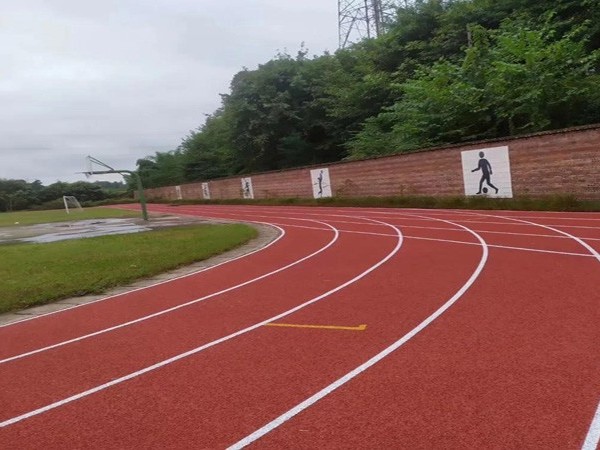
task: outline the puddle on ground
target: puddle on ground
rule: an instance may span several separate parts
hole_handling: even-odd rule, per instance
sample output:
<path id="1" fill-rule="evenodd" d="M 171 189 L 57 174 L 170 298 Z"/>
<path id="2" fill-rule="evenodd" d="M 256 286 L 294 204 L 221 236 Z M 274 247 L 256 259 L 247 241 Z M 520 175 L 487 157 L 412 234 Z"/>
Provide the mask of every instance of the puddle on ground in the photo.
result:
<path id="1" fill-rule="evenodd" d="M 43 224 L 17 227 L 9 227 L 3 228 L 0 234 L 0 243 L 18 242 L 47 243 L 71 239 L 75 239 L 93 237 L 116 234 L 123 234 L 134 233 L 151 230 L 152 228 L 146 224 L 140 224 L 139 219 L 129 218 L 115 219 L 89 220 Z"/>

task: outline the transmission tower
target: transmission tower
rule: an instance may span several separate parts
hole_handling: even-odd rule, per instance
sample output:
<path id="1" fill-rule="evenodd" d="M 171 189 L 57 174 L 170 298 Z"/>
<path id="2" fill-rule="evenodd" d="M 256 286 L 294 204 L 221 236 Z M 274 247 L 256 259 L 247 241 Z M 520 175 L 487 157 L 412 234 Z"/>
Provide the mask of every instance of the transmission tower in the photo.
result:
<path id="1" fill-rule="evenodd" d="M 390 0 L 338 0 L 338 15 L 339 47 L 342 48 L 366 38 L 373 38 L 381 35 L 385 30 L 385 25 L 391 21 L 394 17 L 396 7 L 396 1 Z"/>

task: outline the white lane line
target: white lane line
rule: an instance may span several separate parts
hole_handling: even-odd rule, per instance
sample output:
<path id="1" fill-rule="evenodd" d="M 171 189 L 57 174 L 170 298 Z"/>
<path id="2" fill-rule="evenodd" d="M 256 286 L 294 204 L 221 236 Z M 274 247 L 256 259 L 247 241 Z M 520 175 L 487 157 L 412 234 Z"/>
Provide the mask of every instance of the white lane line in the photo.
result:
<path id="1" fill-rule="evenodd" d="M 600 402 L 597 408 L 589 430 L 583 443 L 582 450 L 597 450 L 600 446 Z"/>
<path id="2" fill-rule="evenodd" d="M 399 229 L 391 225 L 388 225 L 396 231 L 398 240 L 394 248 L 381 260 L 350 280 L 306 302 L 284 312 L 243 329 L 193 349 L 157 363 L 77 394 L 45 406 L 7 420 L 0 422 L 0 429 L 21 421 L 38 415 L 93 394 L 160 368 L 232 339 L 264 326 L 269 323 L 279 320 L 327 297 L 341 290 L 363 278 L 384 264 L 396 254 L 401 248 L 403 241 L 402 233 Z"/>
<path id="3" fill-rule="evenodd" d="M 320 400 L 348 382 L 383 359 L 406 343 L 429 325 L 453 305 L 470 287 L 474 283 L 481 273 L 487 261 L 488 255 L 488 250 L 487 245 L 483 238 L 476 233 L 461 225 L 446 220 L 438 219 L 447 223 L 451 223 L 464 229 L 476 237 L 482 249 L 482 256 L 475 270 L 465 284 L 448 300 L 437 310 L 409 332 L 394 343 L 361 365 L 286 412 L 254 432 L 228 447 L 228 450 L 236 450 L 244 448 L 280 426 L 301 412 L 307 409 Z"/>
<path id="4" fill-rule="evenodd" d="M 570 239 L 566 236 L 560 236 L 548 234 L 522 233 L 508 232 L 502 231 L 480 230 L 473 229 L 473 231 L 483 234 L 495 234 L 516 236 L 533 237 L 539 237 L 559 239 Z M 402 225 L 404 229 L 405 228 L 425 229 L 432 230 L 436 230 L 453 231 L 448 228 L 432 227 Z M 583 238 L 586 240 L 596 241 L 600 241 L 600 238 Z M 458 230 L 452 230 L 455 231 L 460 231 Z"/>
<path id="5" fill-rule="evenodd" d="M 585 440 L 584 446 L 581 448 L 584 450 L 596 450 L 600 440 L 600 405 L 599 405 Z M 600 262 L 600 253 L 588 244 L 579 238 L 561 230 L 557 229 L 541 224 L 520 219 L 505 217 L 505 219 L 523 222 L 545 228 L 570 237 L 576 241 L 584 247 Z M 585 446 L 589 444 L 589 448 Z M 489 216 L 492 217 L 499 217 L 497 216 Z"/>
<path id="6" fill-rule="evenodd" d="M 512 224 L 519 226 L 536 226 L 545 228 L 559 233 L 564 236 L 560 236 L 543 234 L 521 233 L 515 233 L 498 231 L 478 230 L 472 229 L 478 233 L 499 234 L 523 236 L 557 238 L 566 239 L 575 239 L 589 250 L 591 247 L 584 243 L 581 239 L 588 241 L 600 241 L 598 238 L 578 238 L 568 233 L 555 229 L 550 226 L 506 216 L 492 215 L 476 211 L 466 210 L 442 210 L 435 211 L 451 211 L 460 217 L 456 222 L 465 223 L 476 223 L 487 224 L 506 225 L 506 222 L 488 222 L 464 220 L 464 215 L 490 217 L 511 220 L 514 222 L 523 222 Z M 491 248 L 499 248 L 555 254 L 574 256 L 596 257 L 595 250 L 593 255 L 570 252 L 566 252 L 520 247 L 496 245 L 487 244 Z M 387 209 L 374 211 L 370 211 L 384 215 L 388 218 L 392 217 L 398 219 L 407 214 L 401 212 L 391 211 Z M 473 243 L 460 241 L 410 236 L 405 235 L 405 238 L 428 240 L 444 242 L 463 243 L 471 246 Z M 413 228 L 439 230 L 450 230 L 450 228 L 426 227 L 413 226 L 400 224 L 404 228 Z M 386 236 L 390 235 L 383 233 L 366 232 L 343 230 L 339 230 L 346 233 L 368 234 Z M 411 220 L 419 220 L 440 221 L 434 217 L 423 217 L 411 217 Z M 264 211 L 265 207 L 262 207 L 263 212 L 268 212 L 272 215 L 262 215 L 254 214 L 255 217 L 272 218 L 275 213 L 270 210 Z M 241 206 L 236 209 L 250 210 L 256 212 L 259 207 L 249 206 Z M 320 214 L 306 212 L 303 210 L 298 210 L 295 214 L 310 215 L 316 216 Z M 406 208 L 405 210 L 411 210 L 425 212 L 430 214 L 431 210 L 414 208 Z M 224 212 L 220 211 L 219 213 L 234 216 L 241 213 Z M 595 229 L 598 227 L 567 226 L 571 228 L 591 228 Z M 331 211 L 349 212 L 346 209 L 342 209 L 336 208 Z M 329 217 L 341 217 L 336 214 L 325 214 Z M 431 214 L 433 216 L 446 216 L 443 214 Z M 213 210 L 218 211 L 219 209 L 213 206 Z M 286 208 L 290 213 L 292 208 Z M 296 219 L 292 217 L 287 217 L 291 220 Z M 572 220 L 579 220 L 575 218 L 569 218 Z M 358 209 L 362 212 L 363 208 Z M 278 216 L 280 219 L 285 217 Z"/>
<path id="7" fill-rule="evenodd" d="M 323 217 L 331 216 L 328 211 L 347 213 L 353 211 L 369 212 L 387 217 L 392 217 L 403 213 L 395 211 L 398 209 L 405 211 L 418 211 L 422 213 L 426 213 L 432 217 L 414 218 L 411 220 L 424 220 L 426 221 L 435 220 L 435 216 L 445 217 L 448 218 L 448 214 L 446 213 L 435 214 L 436 211 L 446 211 L 455 214 L 456 217 L 450 217 L 449 219 L 453 220 L 457 222 L 462 222 L 461 218 L 464 217 L 462 213 L 480 214 L 485 215 L 486 211 L 478 210 L 460 210 L 438 209 L 406 208 L 367 208 L 355 207 L 343 208 L 323 207 L 319 209 L 323 214 L 305 212 L 308 210 L 316 210 L 316 207 L 307 207 L 303 209 L 296 207 L 281 207 L 291 212 L 295 210 L 305 215 L 313 215 Z M 500 218 L 520 217 L 532 219 L 555 220 L 572 220 L 577 221 L 581 220 L 592 221 L 600 221 L 600 218 L 566 217 L 542 217 L 538 216 L 534 217 L 522 216 L 499 216 L 494 216 Z M 266 212 L 271 212 L 270 207 L 248 206 L 239 206 L 235 209 L 250 210 L 256 210 L 260 208 Z M 577 228 L 584 228 L 599 229 L 600 227 L 596 226 L 589 227 L 583 226 L 571 226 Z M 502 225 L 502 222 L 477 222 L 481 223 L 497 224 Z M 543 213 L 557 213 L 559 212 L 546 211 Z M 571 227 L 568 225 L 557 225 L 556 226 L 562 226 Z M 219 208 L 211 207 L 217 210 Z M 589 213 L 580 213 L 583 214 L 591 214 Z"/>
<path id="8" fill-rule="evenodd" d="M 339 239 L 339 231 L 325 223 L 309 219 L 304 219 L 329 227 L 329 231 L 333 231 L 335 236 L 324 246 L 318 250 L 287 265 L 275 270 L 254 278 L 247 281 L 213 293 L 191 301 L 166 309 L 126 322 L 122 323 L 71 339 L 63 341 L 47 346 L 0 360 L 0 364 L 2 364 L 53 349 L 77 342 L 135 324 L 187 307 L 248 285 L 283 271 L 303 262 L 315 256 L 324 251 L 334 244 Z"/>
<path id="9" fill-rule="evenodd" d="M 581 220 L 590 221 L 600 221 L 600 218 L 580 217 L 552 217 L 536 216 L 510 215 L 510 211 L 502 211 L 505 215 L 497 215 L 494 217 L 511 218 L 532 219 L 555 220 L 573 220 L 577 221 Z M 483 210 L 437 209 L 434 210 L 430 209 L 414 209 L 422 212 L 426 212 L 433 216 L 448 217 L 447 213 L 436 214 L 432 211 L 445 211 L 456 214 L 459 218 L 461 212 L 480 213 L 486 215 L 493 210 Z M 563 214 L 563 212 L 553 211 L 540 211 L 537 213 L 548 214 Z M 587 212 L 579 212 L 579 214 L 591 214 Z M 520 214 L 521 212 L 515 211 L 516 214 Z"/>
<path id="10" fill-rule="evenodd" d="M 473 220 L 461 220 L 460 223 L 477 224 L 487 224 L 506 225 L 506 223 L 498 222 L 479 221 Z M 600 227 L 586 226 L 564 225 L 552 224 L 548 226 L 559 226 L 565 228 L 588 229 L 600 230 Z M 524 222 L 520 224 L 518 223 L 510 225 L 517 226 L 528 226 L 528 221 L 521 219 L 515 219 L 507 217 L 501 216 L 489 216 L 486 214 L 481 214 L 490 217 L 495 217 L 510 220 L 510 219 Z M 534 224 L 530 221 L 529 224 Z M 546 226 L 544 225 L 538 224 L 541 226 Z"/>
<path id="11" fill-rule="evenodd" d="M 451 217 L 449 218 L 447 213 L 453 213 L 460 217 L 460 213 L 464 212 L 479 213 L 493 212 L 493 210 L 471 210 L 457 209 L 437 208 L 433 209 L 417 208 L 398 208 L 394 207 L 382 208 L 370 207 L 372 208 L 359 208 L 362 210 L 366 210 L 371 212 L 385 214 L 391 211 L 400 209 L 404 211 L 417 211 L 421 213 L 426 213 L 431 216 L 438 216 L 443 217 L 449 220 L 456 220 Z M 573 211 L 568 213 L 563 211 L 535 211 L 536 214 L 554 215 L 559 214 L 578 214 L 587 216 L 585 217 L 577 216 L 575 217 L 552 217 L 553 220 L 573 220 L 600 221 L 600 214 L 593 212 L 579 212 Z M 550 219 L 549 217 L 520 215 L 524 211 L 517 211 L 503 210 L 502 213 L 507 214 L 504 216 L 497 216 L 505 218 L 511 217 L 527 219 Z M 598 217 L 586 217 L 592 214 Z M 335 208 L 339 210 L 340 208 Z"/>
<path id="12" fill-rule="evenodd" d="M 120 293 L 108 296 L 82 304 L 74 305 L 63 309 L 42 314 L 16 321 L 6 324 L 0 325 L 0 328 L 8 327 L 11 326 L 43 317 L 60 313 L 77 308 L 91 305 L 100 302 L 128 295 L 136 292 L 141 291 L 189 277 L 194 276 L 206 271 L 212 270 L 223 265 L 233 262 L 265 250 L 273 245 L 285 236 L 285 231 L 281 228 L 277 226 L 262 222 L 255 222 L 255 223 L 274 227 L 279 231 L 279 235 L 265 246 L 250 252 L 228 260 L 187 274 L 161 281 L 145 286 Z"/>
<path id="13" fill-rule="evenodd" d="M 525 233 L 521 233 L 501 231 L 483 230 L 473 229 L 473 231 L 482 234 L 490 234 L 509 235 L 513 236 L 536 237 L 540 237 L 558 239 L 570 239 L 570 236 L 558 236 L 554 234 L 545 234 Z M 447 227 L 433 227 L 410 225 L 398 224 L 404 228 L 431 230 L 449 231 L 460 232 L 464 232 L 464 230 L 460 230 L 454 229 Z M 600 238 L 584 238 L 585 240 L 590 241 L 600 241 Z M 351 222 L 344 222 L 330 221 L 337 223 L 353 223 Z"/>
<path id="14" fill-rule="evenodd" d="M 536 220 L 540 219 L 545 220 L 562 220 L 585 221 L 600 221 L 600 218 L 580 217 L 555 217 L 531 216 L 512 216 L 502 216 L 509 218 L 511 217 L 523 219 L 532 219 Z M 560 212 L 552 211 L 545 211 L 545 213 L 553 213 L 555 214 Z M 581 212 L 581 214 L 591 214 L 585 212 Z"/>
<path id="15" fill-rule="evenodd" d="M 571 239 L 571 235 L 565 236 L 558 236 L 555 234 L 546 234 L 524 233 L 473 229 L 473 231 L 483 234 L 492 234 L 509 235 L 529 237 L 541 237 L 557 239 Z M 454 228 L 444 227 L 434 227 L 411 225 L 406 225 L 401 223 L 397 225 L 404 229 L 409 228 L 431 230 L 451 231 L 458 232 L 464 232 L 464 230 L 458 230 Z M 288 219 L 292 220 L 296 219 L 295 217 L 276 215 L 276 211 L 269 215 L 261 214 L 256 214 L 256 209 L 251 216 L 256 217 L 274 219 Z M 456 220 L 456 222 L 465 223 L 481 223 L 506 225 L 506 222 L 476 222 L 463 219 L 461 220 Z M 394 214 L 386 214 L 387 218 L 393 218 L 400 221 L 404 218 L 398 216 L 404 214 L 399 212 Z M 356 224 L 365 225 L 357 222 L 334 220 L 328 219 L 329 222 L 336 223 Z M 222 214 L 234 217 L 244 213 L 228 212 L 219 212 Z M 288 212 L 292 214 L 297 214 L 317 216 L 318 214 L 310 213 Z M 422 220 L 434 221 L 439 220 L 433 217 L 429 218 L 417 218 L 417 220 Z M 349 217 L 336 214 L 327 214 L 327 218 L 334 217 Z M 600 241 L 600 238 L 582 238 L 589 241 Z M 506 218 L 502 216 L 491 216 L 489 217 Z M 530 225 L 526 224 L 516 223 L 513 225 Z M 467 214 L 479 214 L 470 212 Z M 269 223 L 278 223 L 269 221 Z M 283 225 L 281 222 L 277 224 Z M 415 218 L 410 219 L 415 221 Z"/>
<path id="16" fill-rule="evenodd" d="M 561 255 L 582 257 L 589 258 L 595 256 L 588 253 L 580 253 L 551 250 L 539 249 L 524 247 L 509 246 L 488 244 L 488 248 L 494 248 L 523 251 Z M 479 243 L 465 241 L 436 238 L 432 238 L 417 236 L 413 236 L 404 234 L 404 239 L 419 240 L 470 245 L 474 245 L 479 246 Z M 361 231 L 349 230 L 345 230 L 339 229 L 340 233 L 345 233 L 369 235 L 387 237 L 393 237 L 393 234 Z M 296 228 L 300 228 L 316 230 L 327 230 L 324 228 L 299 225 L 292 225 L 276 222 L 270 222 L 274 224 Z M 531 236 L 557 237 L 564 238 L 561 236 L 536 235 Z M 485 231 L 473 230 L 474 232 L 481 233 L 486 233 Z M 277 217 L 281 219 L 286 217 Z M 447 228 L 439 228 L 445 230 Z M 401 226 L 405 228 L 409 227 Z"/>
<path id="17" fill-rule="evenodd" d="M 499 218 L 500 219 L 511 219 L 512 217 L 490 215 L 482 213 L 478 213 L 462 210 L 459 211 L 463 214 L 459 214 L 456 209 L 454 212 L 456 216 L 451 219 L 457 223 L 478 224 L 505 225 L 507 224 L 504 222 L 474 220 L 469 220 L 461 219 L 461 215 L 464 217 L 464 214 L 478 214 L 483 216 Z M 586 229 L 600 230 L 600 226 L 567 225 L 559 224 L 549 224 L 553 226 L 569 228 Z M 389 218 L 401 213 L 392 212 L 386 213 L 377 213 Z M 528 223 L 515 223 L 514 226 L 526 226 Z M 428 219 L 421 219 L 424 220 L 435 220 L 434 215 Z M 445 217 L 441 213 L 439 217 Z M 571 220 L 577 220 L 576 218 Z"/>
<path id="18" fill-rule="evenodd" d="M 539 249 L 520 247 L 507 246 L 499 245 L 495 245 L 487 244 L 488 248 L 493 248 L 533 252 L 561 255 L 583 257 L 589 258 L 594 256 L 588 254 L 558 251 Z M 468 245 L 479 245 L 479 244 L 471 242 L 458 241 L 429 238 L 409 236 L 404 237 L 408 239 L 437 241 L 443 242 L 454 243 Z"/>
<path id="19" fill-rule="evenodd" d="M 600 221 L 600 217 L 566 217 L 559 217 L 537 216 L 519 215 L 524 211 L 511 211 L 505 210 L 501 211 L 506 215 L 496 215 L 496 217 L 508 218 L 531 219 L 554 220 L 563 220 L 586 221 Z M 485 214 L 488 213 L 493 212 L 493 210 L 440 210 L 436 209 L 436 211 L 445 211 L 457 213 L 460 212 L 468 212 Z M 561 214 L 566 214 L 565 212 L 559 211 L 537 211 L 535 212 L 548 215 Z M 571 212 L 571 214 L 579 214 L 583 215 L 598 214 L 593 212 Z M 448 215 L 443 213 L 438 215 L 444 217 Z M 432 210 L 426 210 L 420 209 L 420 211 L 434 211 Z M 510 213 L 516 213 L 513 215 Z"/>
<path id="20" fill-rule="evenodd" d="M 479 224 L 502 225 L 506 225 L 506 222 L 485 221 L 477 220 L 467 220 L 461 219 L 461 215 L 464 217 L 464 214 L 476 214 L 489 217 L 493 217 L 501 219 L 511 219 L 512 217 L 493 215 L 483 213 L 460 210 L 461 214 L 456 210 L 454 210 L 456 217 L 451 219 L 457 222 L 470 224 L 473 223 Z M 596 226 L 570 225 L 550 224 L 550 226 L 557 226 L 569 228 L 590 229 L 596 230 L 600 229 L 600 227 Z M 392 217 L 397 214 L 403 214 L 393 212 L 385 213 L 378 213 L 387 217 L 392 216 Z M 524 223 L 520 224 L 517 223 L 512 225 L 519 226 L 525 226 L 528 224 L 523 220 Z M 429 220 L 434 220 L 433 213 Z M 439 216 L 444 217 L 441 213 Z M 546 217 L 541 219 L 547 219 Z M 574 220 L 579 220 L 577 219 L 571 219 Z"/>
<path id="21" fill-rule="evenodd" d="M 474 223 L 489 224 L 506 225 L 506 222 L 473 221 L 464 219 L 465 213 L 469 216 L 479 216 L 511 220 L 518 223 L 512 224 L 519 226 L 538 226 L 562 234 L 563 236 L 550 235 L 546 234 L 520 233 L 515 233 L 498 231 L 478 230 L 471 230 L 480 233 L 485 233 L 535 237 L 561 238 L 564 239 L 575 239 L 589 250 L 590 248 L 595 253 L 593 249 L 580 239 L 568 233 L 556 229 L 549 226 L 510 217 L 493 215 L 471 211 L 459 211 L 463 213 L 457 222 L 464 223 Z M 487 245 L 491 248 L 501 248 L 537 252 L 578 256 L 589 256 L 584 254 L 530 248 L 495 245 Z M 401 212 L 391 211 L 381 211 L 388 218 L 403 219 L 398 216 L 406 216 L 407 214 Z M 399 224 L 404 228 L 432 229 L 433 230 L 449 230 L 448 228 L 430 227 L 424 227 Z M 410 217 L 410 219 L 439 221 L 440 219 L 433 217 L 420 216 L 422 217 Z M 253 214 L 253 216 L 263 218 L 268 217 L 273 218 L 274 211 L 270 216 L 266 215 Z M 295 214 L 310 215 L 317 215 L 319 214 L 303 212 L 301 209 Z M 411 236 L 404 237 L 414 239 L 435 240 L 434 238 L 422 238 Z M 246 209 L 256 212 L 258 208 L 252 207 L 243 207 Z M 329 217 L 341 217 L 337 214 L 325 214 Z M 596 241 L 600 240 L 596 238 L 582 238 L 586 240 Z M 346 232 L 364 233 L 367 234 L 367 232 L 340 230 Z M 444 240 L 439 241 L 462 243 L 462 241 Z M 429 214 L 430 210 L 415 209 Z M 232 212 L 223 214 L 235 216 L 237 214 Z M 595 227 L 585 227 L 571 226 L 575 228 L 597 228 Z M 270 210 L 266 211 L 262 208 L 263 212 L 270 212 Z M 456 210 L 450 210 L 456 213 Z M 465 244 L 471 244 L 466 241 Z"/>
<path id="22" fill-rule="evenodd" d="M 568 237 L 576 241 L 585 248 L 600 262 L 600 253 L 597 251 L 587 243 L 578 237 L 566 232 L 551 226 L 516 218 L 499 216 L 479 213 L 475 214 L 488 217 L 500 218 L 513 221 L 521 222 L 524 224 L 540 227 L 550 230 Z"/>

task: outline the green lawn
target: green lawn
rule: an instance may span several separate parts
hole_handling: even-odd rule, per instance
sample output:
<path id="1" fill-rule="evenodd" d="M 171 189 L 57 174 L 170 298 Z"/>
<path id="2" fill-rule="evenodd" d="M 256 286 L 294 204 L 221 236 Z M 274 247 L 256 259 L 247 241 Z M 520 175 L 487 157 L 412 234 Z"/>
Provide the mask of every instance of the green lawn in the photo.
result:
<path id="1" fill-rule="evenodd" d="M 154 275 L 187 264 L 207 258 L 245 243 L 257 235 L 255 228 L 240 224 L 226 225 L 202 225 L 167 228 L 147 232 L 63 241 L 45 244 L 10 244 L 1 246 L 0 257 L 0 278 L 3 282 L 0 297 L 0 313 L 46 303 L 68 297 L 102 292 L 109 288 Z"/>
<path id="2" fill-rule="evenodd" d="M 68 214 L 63 210 L 28 211 L 8 212 L 0 213 L 0 227 L 5 226 L 13 226 L 18 223 L 20 225 L 29 225 L 43 223 L 82 220 L 102 218 L 140 217 L 142 216 L 140 212 L 106 208 L 100 208 L 88 208 L 72 211 Z"/>

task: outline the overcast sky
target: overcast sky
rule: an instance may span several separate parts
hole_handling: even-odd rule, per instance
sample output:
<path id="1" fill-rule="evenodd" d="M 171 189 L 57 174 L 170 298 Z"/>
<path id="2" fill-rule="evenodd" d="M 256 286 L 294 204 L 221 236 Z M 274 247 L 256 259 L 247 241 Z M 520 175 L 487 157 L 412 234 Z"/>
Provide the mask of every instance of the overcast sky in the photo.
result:
<path id="1" fill-rule="evenodd" d="M 310 55 L 337 50 L 337 2 L 332 0 L 1 0 L 2 11 L 0 18 L 0 178 L 41 180 L 46 186 L 58 180 L 70 182 L 86 179 L 74 172 L 85 171 L 85 156 L 89 154 L 118 169 L 135 169 L 136 159 L 175 149 L 184 137 L 203 123 L 206 114 L 211 113 L 220 105 L 219 93 L 227 93 L 232 76 L 244 67 L 252 69 L 272 58 L 280 50 L 295 55 L 303 41 Z"/>

